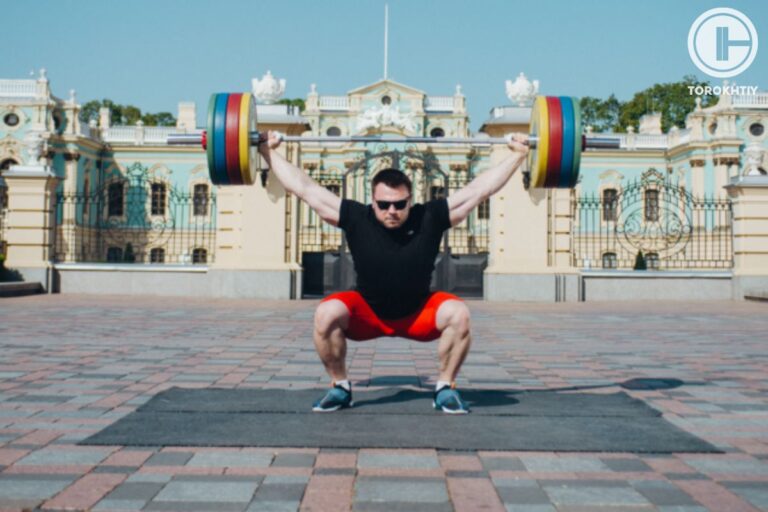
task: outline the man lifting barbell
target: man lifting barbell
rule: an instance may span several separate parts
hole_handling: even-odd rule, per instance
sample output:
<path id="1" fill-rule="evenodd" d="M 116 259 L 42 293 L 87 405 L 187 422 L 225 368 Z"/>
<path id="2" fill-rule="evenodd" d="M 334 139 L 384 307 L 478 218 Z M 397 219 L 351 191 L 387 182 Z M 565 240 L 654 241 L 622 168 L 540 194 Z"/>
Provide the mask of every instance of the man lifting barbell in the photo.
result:
<path id="1" fill-rule="evenodd" d="M 308 204 L 325 221 L 344 230 L 357 274 L 355 290 L 336 293 L 324 298 L 317 308 L 314 319 L 314 341 L 316 349 L 332 381 L 332 388 L 312 406 L 316 412 L 329 412 L 353 406 L 352 391 L 346 368 L 347 338 L 360 341 L 386 336 L 398 336 L 418 341 L 432 341 L 439 338 L 438 351 L 440 370 L 434 396 L 434 407 L 446 413 L 462 414 L 470 411 L 455 387 L 455 380 L 471 344 L 469 307 L 458 297 L 445 291 L 429 292 L 431 277 L 444 230 L 462 222 L 476 206 L 502 188 L 524 161 L 528 152 L 527 135 L 515 135 L 509 138 L 508 146 L 512 153 L 499 164 L 478 176 L 467 185 L 444 199 L 431 200 L 423 204 L 412 204 L 412 183 L 402 171 L 388 168 L 377 173 L 372 180 L 372 204 L 367 206 L 352 200 L 342 199 L 316 182 L 275 150 L 281 143 L 281 136 L 273 131 L 261 136 L 259 151 L 277 178 L 287 190 Z"/>

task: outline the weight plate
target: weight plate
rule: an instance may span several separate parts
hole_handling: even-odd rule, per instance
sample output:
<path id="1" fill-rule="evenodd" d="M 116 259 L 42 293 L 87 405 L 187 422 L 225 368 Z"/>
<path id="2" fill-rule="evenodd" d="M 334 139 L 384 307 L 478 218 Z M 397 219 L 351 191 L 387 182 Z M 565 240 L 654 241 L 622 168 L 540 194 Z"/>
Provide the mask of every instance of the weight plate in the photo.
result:
<path id="1" fill-rule="evenodd" d="M 241 93 L 233 93 L 228 96 L 226 116 L 226 129 L 225 133 L 226 145 L 225 154 L 229 179 L 231 184 L 236 185 L 241 185 L 243 181 L 240 169 L 239 154 L 239 122 Z"/>
<path id="2" fill-rule="evenodd" d="M 581 155 L 583 148 L 582 124 L 581 117 L 579 99 L 574 97 L 572 99 L 574 114 L 574 151 L 572 171 L 571 176 L 571 180 L 568 186 L 572 188 L 576 186 L 579 178 L 580 170 L 580 165 Z"/>
<path id="3" fill-rule="evenodd" d="M 250 93 L 244 93 L 241 99 L 239 116 L 238 147 L 240 166 L 240 173 L 244 184 L 249 185 L 253 184 L 254 180 L 254 176 L 251 172 L 250 129 L 252 123 L 251 114 L 251 104 L 252 102 Z"/>
<path id="4" fill-rule="evenodd" d="M 227 185 L 231 184 L 227 171 L 226 158 L 226 114 L 228 98 L 229 94 L 221 93 L 217 95 L 214 111 L 214 123 L 213 137 L 209 137 L 209 143 L 212 138 L 214 145 L 214 160 L 216 172 L 221 180 L 220 185 Z"/>
<path id="5" fill-rule="evenodd" d="M 559 99 L 561 105 L 562 117 L 562 155 L 559 179 L 556 185 L 559 188 L 568 188 L 572 179 L 574 147 L 575 140 L 574 135 L 574 116 L 572 99 L 562 95 Z"/>
<path id="6" fill-rule="evenodd" d="M 537 138 L 536 148 L 529 151 L 528 164 L 530 175 L 530 185 L 533 187 L 543 187 L 546 171 L 549 140 L 548 115 L 546 98 L 542 96 L 537 96 L 534 102 L 531 118 L 530 135 Z"/>
<path id="7" fill-rule="evenodd" d="M 217 94 L 212 94 L 209 100 L 206 130 L 206 153 L 210 179 L 214 185 L 219 185 L 223 184 L 221 178 L 217 172 L 214 156 L 214 116 Z"/>
<path id="8" fill-rule="evenodd" d="M 546 174 L 544 187 L 549 188 L 557 187 L 559 181 L 560 167 L 562 156 L 562 114 L 560 102 L 557 97 L 546 97 L 547 101 L 549 120 L 549 143 Z"/>

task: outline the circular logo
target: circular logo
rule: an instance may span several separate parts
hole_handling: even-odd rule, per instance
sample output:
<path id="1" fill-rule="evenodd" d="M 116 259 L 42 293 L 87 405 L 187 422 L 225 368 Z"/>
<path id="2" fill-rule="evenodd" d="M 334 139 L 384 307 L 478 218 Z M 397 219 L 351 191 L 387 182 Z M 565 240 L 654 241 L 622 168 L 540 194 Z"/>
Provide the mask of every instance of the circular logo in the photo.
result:
<path id="1" fill-rule="evenodd" d="M 749 67 L 755 58 L 758 48 L 758 35 L 752 22 L 746 15 L 739 11 L 731 8 L 715 8 L 705 12 L 696 19 L 689 30 L 688 39 L 688 51 L 693 62 L 701 71 L 713 77 L 722 78 L 732 77 L 741 73 Z"/>

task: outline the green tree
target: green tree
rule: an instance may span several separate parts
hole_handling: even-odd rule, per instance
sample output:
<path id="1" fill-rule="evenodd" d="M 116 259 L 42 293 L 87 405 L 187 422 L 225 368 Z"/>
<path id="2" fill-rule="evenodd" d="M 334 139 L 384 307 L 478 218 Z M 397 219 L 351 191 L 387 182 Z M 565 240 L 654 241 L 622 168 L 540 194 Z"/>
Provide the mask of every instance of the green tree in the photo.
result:
<path id="1" fill-rule="evenodd" d="M 637 253 L 635 263 L 633 269 L 636 270 L 647 270 L 647 266 L 645 258 L 643 254 L 642 250 L 641 250 Z"/>
<path id="2" fill-rule="evenodd" d="M 283 98 L 276 103 L 286 105 L 295 106 L 299 107 L 300 112 L 305 110 L 305 100 L 301 98 L 297 98 L 291 99 Z"/>
<path id="3" fill-rule="evenodd" d="M 109 108 L 113 125 L 134 125 L 140 120 L 147 126 L 174 126 L 176 123 L 176 118 L 170 112 L 148 113 L 143 114 L 140 108 L 132 105 L 124 105 L 116 103 L 109 99 L 102 99 L 101 101 L 93 100 L 86 103 L 82 106 L 80 113 L 80 118 L 82 122 L 86 122 L 99 119 L 99 112 L 101 108 Z"/>
<path id="4" fill-rule="evenodd" d="M 600 132 L 613 131 L 618 123 L 622 104 L 613 94 L 606 100 L 587 96 L 580 99 L 580 106 L 583 126 L 591 126 L 595 132 Z"/>
<path id="5" fill-rule="evenodd" d="M 666 132 L 673 126 L 685 128 L 685 116 L 695 108 L 695 95 L 690 93 L 690 86 L 709 86 L 709 81 L 699 81 L 694 75 L 686 75 L 681 81 L 669 83 L 656 84 L 635 94 L 633 98 L 621 106 L 621 110 L 615 131 L 625 132 L 628 126 L 638 129 L 640 117 L 647 113 L 658 112 L 662 113 L 662 131 Z M 708 106 L 718 101 L 716 96 L 708 95 L 702 98 L 702 106 Z"/>

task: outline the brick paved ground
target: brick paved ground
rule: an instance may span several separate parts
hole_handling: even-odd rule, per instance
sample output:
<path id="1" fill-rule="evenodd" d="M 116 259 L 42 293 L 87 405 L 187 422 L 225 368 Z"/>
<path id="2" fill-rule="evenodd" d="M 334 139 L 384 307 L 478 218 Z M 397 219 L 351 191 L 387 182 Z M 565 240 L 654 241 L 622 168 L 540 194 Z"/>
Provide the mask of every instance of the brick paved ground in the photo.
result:
<path id="1" fill-rule="evenodd" d="M 52 296 L 0 299 L 0 510 L 64 510 L 377 511 L 648 511 L 679 512 L 768 510 L 768 303 L 561 304 L 542 305 L 470 303 L 474 316 L 475 344 L 458 384 L 465 387 L 532 389 L 598 385 L 597 392 L 617 392 L 616 383 L 635 378 L 676 378 L 687 384 L 674 389 L 628 391 L 664 412 L 666 419 L 725 450 L 724 454 L 639 455 L 624 453 L 483 452 L 468 453 L 427 450 L 362 450 L 85 447 L 75 443 L 122 417 L 166 387 L 324 387 L 328 384 L 311 345 L 310 332 L 314 301 L 286 302 L 71 296 Z M 436 373 L 435 344 L 418 344 L 392 339 L 350 346 L 351 374 L 357 388 L 367 385 L 433 385 Z"/>

